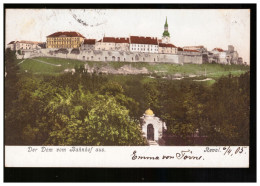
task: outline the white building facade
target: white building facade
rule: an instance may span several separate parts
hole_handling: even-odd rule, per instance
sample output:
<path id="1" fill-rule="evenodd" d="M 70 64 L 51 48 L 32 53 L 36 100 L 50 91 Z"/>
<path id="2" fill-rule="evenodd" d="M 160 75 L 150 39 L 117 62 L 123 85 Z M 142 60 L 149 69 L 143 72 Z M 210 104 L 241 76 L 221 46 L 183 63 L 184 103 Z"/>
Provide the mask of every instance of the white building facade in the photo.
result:
<path id="1" fill-rule="evenodd" d="M 15 49 L 18 50 L 30 50 L 35 49 L 39 49 L 41 48 L 37 45 L 41 44 L 41 42 L 25 41 L 17 41 L 15 45 Z"/>
<path id="2" fill-rule="evenodd" d="M 129 46 L 130 46 L 129 42 L 129 38 L 115 38 L 115 50 L 118 51 L 129 51 Z"/>
<path id="3" fill-rule="evenodd" d="M 134 36 L 130 36 L 130 47 L 129 45 L 130 52 L 135 52 L 152 53 L 158 53 L 158 41 L 156 37 L 148 37 Z"/>
<path id="4" fill-rule="evenodd" d="M 110 51 L 115 50 L 115 46 L 116 46 L 115 42 L 115 38 L 113 37 L 103 37 L 102 39 L 97 42 L 96 41 L 95 50 L 99 50 Z"/>
<path id="5" fill-rule="evenodd" d="M 158 52 L 160 53 L 167 54 L 177 54 L 178 51 L 176 46 L 172 45 L 174 44 L 159 43 L 159 48 Z"/>
<path id="6" fill-rule="evenodd" d="M 12 50 L 30 50 L 39 49 L 42 47 L 38 46 L 43 44 L 43 42 L 27 41 L 22 40 L 20 41 L 13 41 L 7 44 L 7 48 L 10 48 Z"/>

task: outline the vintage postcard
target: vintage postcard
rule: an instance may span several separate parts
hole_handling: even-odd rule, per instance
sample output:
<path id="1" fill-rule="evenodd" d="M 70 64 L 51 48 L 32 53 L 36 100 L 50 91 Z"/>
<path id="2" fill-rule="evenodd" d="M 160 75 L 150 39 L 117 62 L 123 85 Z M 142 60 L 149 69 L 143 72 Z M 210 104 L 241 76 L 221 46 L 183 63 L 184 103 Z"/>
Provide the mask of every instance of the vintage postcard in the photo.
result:
<path id="1" fill-rule="evenodd" d="M 254 62 L 250 61 L 250 45 L 250 9 L 105 9 L 87 8 L 80 9 L 59 9 L 45 8 L 23 9 L 5 8 L 5 50 L 4 89 L 5 93 L 4 120 L 5 167 L 153 167 L 248 168 L 250 149 L 250 67 Z"/>

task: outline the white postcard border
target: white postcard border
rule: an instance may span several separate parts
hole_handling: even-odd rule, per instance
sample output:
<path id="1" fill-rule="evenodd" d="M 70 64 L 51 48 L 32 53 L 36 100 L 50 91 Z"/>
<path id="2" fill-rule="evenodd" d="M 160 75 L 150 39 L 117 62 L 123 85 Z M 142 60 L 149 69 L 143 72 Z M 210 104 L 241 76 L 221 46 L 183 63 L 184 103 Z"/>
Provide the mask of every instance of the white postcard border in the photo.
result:
<path id="1" fill-rule="evenodd" d="M 181 168 L 179 167 L 188 168 L 249 168 L 249 146 L 5 146 L 5 167 L 101 167 L 123 167 L 128 168 L 132 167 L 139 168 L 143 167 L 170 168 Z"/>

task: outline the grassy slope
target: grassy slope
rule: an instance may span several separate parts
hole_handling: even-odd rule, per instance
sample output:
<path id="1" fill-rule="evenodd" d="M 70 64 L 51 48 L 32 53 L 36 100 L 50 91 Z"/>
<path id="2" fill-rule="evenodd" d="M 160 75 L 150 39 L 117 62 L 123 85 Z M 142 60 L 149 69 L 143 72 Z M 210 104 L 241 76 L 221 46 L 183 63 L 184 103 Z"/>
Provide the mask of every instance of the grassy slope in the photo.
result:
<path id="1" fill-rule="evenodd" d="M 33 59 L 26 59 L 23 63 L 19 65 L 23 72 L 26 70 L 33 73 L 40 74 L 56 74 L 64 72 L 64 70 L 68 68 L 70 69 L 75 67 L 75 65 L 87 64 L 90 66 L 99 66 L 97 67 L 106 66 L 110 66 L 117 69 L 125 65 L 130 65 L 135 68 L 139 69 L 143 67 L 147 68 L 151 73 L 156 73 L 159 75 L 169 75 L 180 74 L 184 76 L 195 75 L 204 75 L 206 70 L 207 77 L 214 78 L 218 78 L 224 75 L 224 76 L 230 74 L 235 75 L 239 75 L 249 70 L 248 66 L 231 65 L 209 64 L 195 65 L 197 64 L 189 64 L 181 65 L 161 63 L 160 64 L 156 63 L 152 63 L 136 62 L 137 63 L 129 62 L 85 62 L 77 60 L 68 59 L 52 58 L 46 58 L 40 57 L 42 58 L 35 58 L 52 64 L 61 64 L 60 67 L 50 65 L 38 62 Z"/>
<path id="2" fill-rule="evenodd" d="M 35 58 L 39 60 L 40 60 L 53 64 L 57 65 L 61 64 L 61 66 L 54 66 L 38 62 L 33 59 L 27 59 L 22 63 L 20 65 L 20 69 L 23 71 L 27 70 L 29 72 L 39 74 L 52 74 L 64 72 L 64 70 L 69 68 L 70 69 L 75 67 L 75 65 L 78 65 L 85 64 L 85 62 L 76 60 L 70 60 L 55 58 L 44 58 L 40 57 L 42 58 Z"/>

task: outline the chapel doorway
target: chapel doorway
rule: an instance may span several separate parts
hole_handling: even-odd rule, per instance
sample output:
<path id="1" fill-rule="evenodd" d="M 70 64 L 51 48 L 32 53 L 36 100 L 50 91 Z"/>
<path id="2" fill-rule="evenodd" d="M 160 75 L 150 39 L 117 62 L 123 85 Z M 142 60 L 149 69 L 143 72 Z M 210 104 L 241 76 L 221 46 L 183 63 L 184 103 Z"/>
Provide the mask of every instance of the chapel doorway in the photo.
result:
<path id="1" fill-rule="evenodd" d="M 147 140 L 151 140 L 154 141 L 154 128 L 152 124 L 149 124 L 147 127 Z"/>

